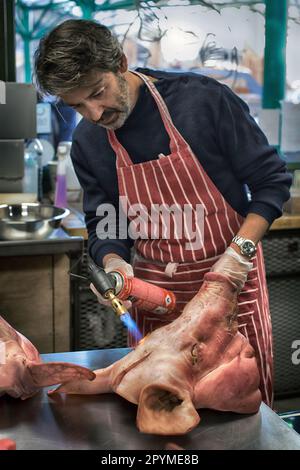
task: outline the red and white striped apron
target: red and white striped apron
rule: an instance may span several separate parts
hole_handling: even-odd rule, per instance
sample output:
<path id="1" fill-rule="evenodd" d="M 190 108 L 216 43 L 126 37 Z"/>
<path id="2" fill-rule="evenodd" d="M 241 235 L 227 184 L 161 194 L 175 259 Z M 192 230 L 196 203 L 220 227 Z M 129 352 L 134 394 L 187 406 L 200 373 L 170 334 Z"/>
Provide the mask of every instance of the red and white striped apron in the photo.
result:
<path id="1" fill-rule="evenodd" d="M 182 208 L 187 205 L 195 211 L 196 205 L 202 204 L 204 211 L 204 245 L 197 249 L 185 249 L 188 240 L 185 236 L 180 239 L 176 236 L 176 221 L 171 217 L 174 229 L 168 238 L 153 238 L 153 228 L 150 221 L 146 228 L 148 234 L 147 238 L 138 238 L 135 242 L 136 258 L 134 262 L 134 274 L 139 278 L 173 291 L 176 295 L 178 308 L 169 314 L 160 315 L 132 308 L 132 315 L 143 336 L 157 328 L 170 322 L 179 316 L 187 302 L 195 296 L 201 286 L 204 275 L 224 252 L 239 229 L 244 220 L 226 201 L 207 174 L 187 143 L 174 125 L 165 103 L 153 83 L 144 75 L 134 72 L 144 81 L 156 102 L 165 128 L 170 138 L 170 154 L 157 159 L 138 164 L 133 164 L 126 150 L 117 139 L 113 130 L 107 130 L 110 143 L 116 154 L 116 163 L 120 196 L 126 197 L 129 207 L 135 204 L 143 204 L 150 215 L 154 204 L 176 205 Z M 268 298 L 261 244 L 259 244 L 257 254 L 253 261 L 253 268 L 250 272 L 246 283 L 238 298 L 239 311 L 238 316 L 239 330 L 249 341 L 255 350 L 261 379 L 260 388 L 265 402 L 272 407 L 273 400 L 273 368 L 272 337 Z M 164 222 L 160 216 L 158 227 L 159 233 L 164 233 Z M 133 339 L 129 337 L 129 345 L 133 346 Z"/>

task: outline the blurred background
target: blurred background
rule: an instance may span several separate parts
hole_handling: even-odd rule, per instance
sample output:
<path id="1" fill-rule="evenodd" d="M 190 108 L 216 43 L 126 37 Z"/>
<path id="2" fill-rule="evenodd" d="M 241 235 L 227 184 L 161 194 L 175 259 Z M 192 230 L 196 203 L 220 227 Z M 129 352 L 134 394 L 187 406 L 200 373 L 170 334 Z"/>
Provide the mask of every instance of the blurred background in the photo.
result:
<path id="1" fill-rule="evenodd" d="M 22 83 L 31 83 L 33 54 L 41 37 L 66 18 L 92 18 L 108 26 L 118 37 L 122 43 L 131 68 L 144 67 L 178 71 L 190 71 L 210 76 L 226 84 L 246 101 L 252 114 L 267 135 L 270 143 L 277 146 L 293 172 L 300 168 L 300 139 L 298 135 L 300 91 L 300 61 L 296 60 L 300 38 L 300 0 L 267 1 L 243 0 L 165 0 L 156 1 L 120 0 L 16 0 L 14 6 L 15 25 L 15 67 L 16 73 L 14 81 Z M 55 102 L 55 98 L 48 97 L 46 102 L 37 104 L 37 137 L 43 140 L 43 167 L 49 161 L 56 160 L 59 141 L 72 141 L 72 131 L 80 119 L 72 109 Z M 50 191 L 51 183 L 44 179 L 44 194 Z M 275 15 L 280 22 L 280 32 L 274 26 Z M 286 210 L 295 211 L 295 204 L 290 204 Z M 294 182 L 297 188 L 299 177 L 297 171 Z M 50 165 L 49 170 L 51 175 L 54 170 Z"/>

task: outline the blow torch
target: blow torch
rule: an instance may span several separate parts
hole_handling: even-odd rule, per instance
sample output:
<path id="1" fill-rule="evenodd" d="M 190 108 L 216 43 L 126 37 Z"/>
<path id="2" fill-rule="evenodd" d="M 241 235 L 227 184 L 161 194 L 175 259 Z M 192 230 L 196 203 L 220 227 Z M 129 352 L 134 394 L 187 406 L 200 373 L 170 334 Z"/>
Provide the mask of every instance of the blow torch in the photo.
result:
<path id="1" fill-rule="evenodd" d="M 173 311 L 176 305 L 176 297 L 172 292 L 145 281 L 143 281 L 135 277 L 127 277 L 121 270 L 117 270 L 107 273 L 93 262 L 89 262 L 89 272 L 91 281 L 97 290 L 105 299 L 109 300 L 115 312 L 120 316 L 128 312 L 121 301 L 126 300 L 130 300 L 134 305 L 140 309 L 159 314 L 165 314 Z"/>
<path id="2" fill-rule="evenodd" d="M 107 300 L 109 300 L 114 311 L 120 316 L 127 313 L 127 310 L 120 299 L 116 297 L 115 284 L 113 278 L 109 275 L 101 268 L 94 263 L 95 262 L 90 261 L 88 266 L 89 274 L 90 279 L 93 284 L 98 292 Z"/>

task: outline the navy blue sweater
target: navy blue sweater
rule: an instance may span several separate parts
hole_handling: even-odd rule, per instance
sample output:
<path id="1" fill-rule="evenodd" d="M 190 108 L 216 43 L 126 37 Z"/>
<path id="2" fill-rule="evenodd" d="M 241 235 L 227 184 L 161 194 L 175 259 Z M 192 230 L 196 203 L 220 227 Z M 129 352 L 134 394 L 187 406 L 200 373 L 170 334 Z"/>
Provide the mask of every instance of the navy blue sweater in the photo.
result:
<path id="1" fill-rule="evenodd" d="M 227 87 L 212 79 L 196 74 L 183 74 L 162 72 L 145 69 L 137 69 L 143 73 L 157 78 L 155 85 L 165 101 L 175 125 L 191 147 L 204 169 L 227 201 L 240 215 L 245 216 L 250 212 L 261 215 L 271 224 L 273 220 L 281 215 L 283 203 L 289 198 L 289 189 L 292 179 L 276 150 L 269 145 L 265 136 L 250 115 L 248 106 Z M 99 240 L 96 233 L 96 226 L 100 219 L 96 214 L 97 207 L 104 203 L 111 203 L 118 207 L 118 186 L 116 170 L 116 157 L 108 141 L 106 130 L 94 124 L 82 119 L 73 133 L 72 158 L 74 167 L 84 192 L 84 208 L 89 239 L 89 251 L 93 259 L 101 266 L 103 257 L 113 251 L 128 261 L 133 240 Z M 118 139 L 127 150 L 134 164 L 158 158 L 159 153 L 169 154 L 169 138 L 164 128 L 155 102 L 145 85 L 142 85 L 136 105 L 125 123 L 116 133 Z M 247 196 L 246 184 L 251 192 L 251 202 Z"/>

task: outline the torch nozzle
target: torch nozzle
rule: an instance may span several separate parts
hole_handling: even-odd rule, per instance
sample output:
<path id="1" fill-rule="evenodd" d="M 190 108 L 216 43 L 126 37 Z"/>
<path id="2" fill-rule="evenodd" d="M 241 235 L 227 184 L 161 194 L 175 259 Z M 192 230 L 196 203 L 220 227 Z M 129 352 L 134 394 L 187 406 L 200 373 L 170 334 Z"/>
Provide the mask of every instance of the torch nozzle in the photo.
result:
<path id="1" fill-rule="evenodd" d="M 91 260 L 89 264 L 89 275 L 92 282 L 96 289 L 105 299 L 109 301 L 114 311 L 118 316 L 121 321 L 126 327 L 136 342 L 140 341 L 142 336 L 135 322 L 131 317 L 129 313 L 125 307 L 123 303 L 116 295 L 118 295 L 119 291 L 116 291 L 116 284 L 118 287 L 118 281 L 120 284 L 120 273 L 115 273 L 113 277 L 110 273 L 106 273 L 104 269 L 103 269 L 98 266 Z"/>
<path id="2" fill-rule="evenodd" d="M 110 290 L 105 293 L 105 295 L 106 299 L 110 301 L 112 307 L 117 314 L 119 316 L 120 316 L 127 313 L 127 310 L 120 299 L 119 298 L 115 296 L 114 292 L 111 290 Z"/>
<path id="3" fill-rule="evenodd" d="M 109 289 L 105 294 L 106 299 L 109 300 L 113 309 L 117 314 L 122 323 L 125 325 L 136 342 L 138 342 L 142 339 L 142 335 L 139 329 L 120 299 L 116 297 L 113 291 Z"/>

